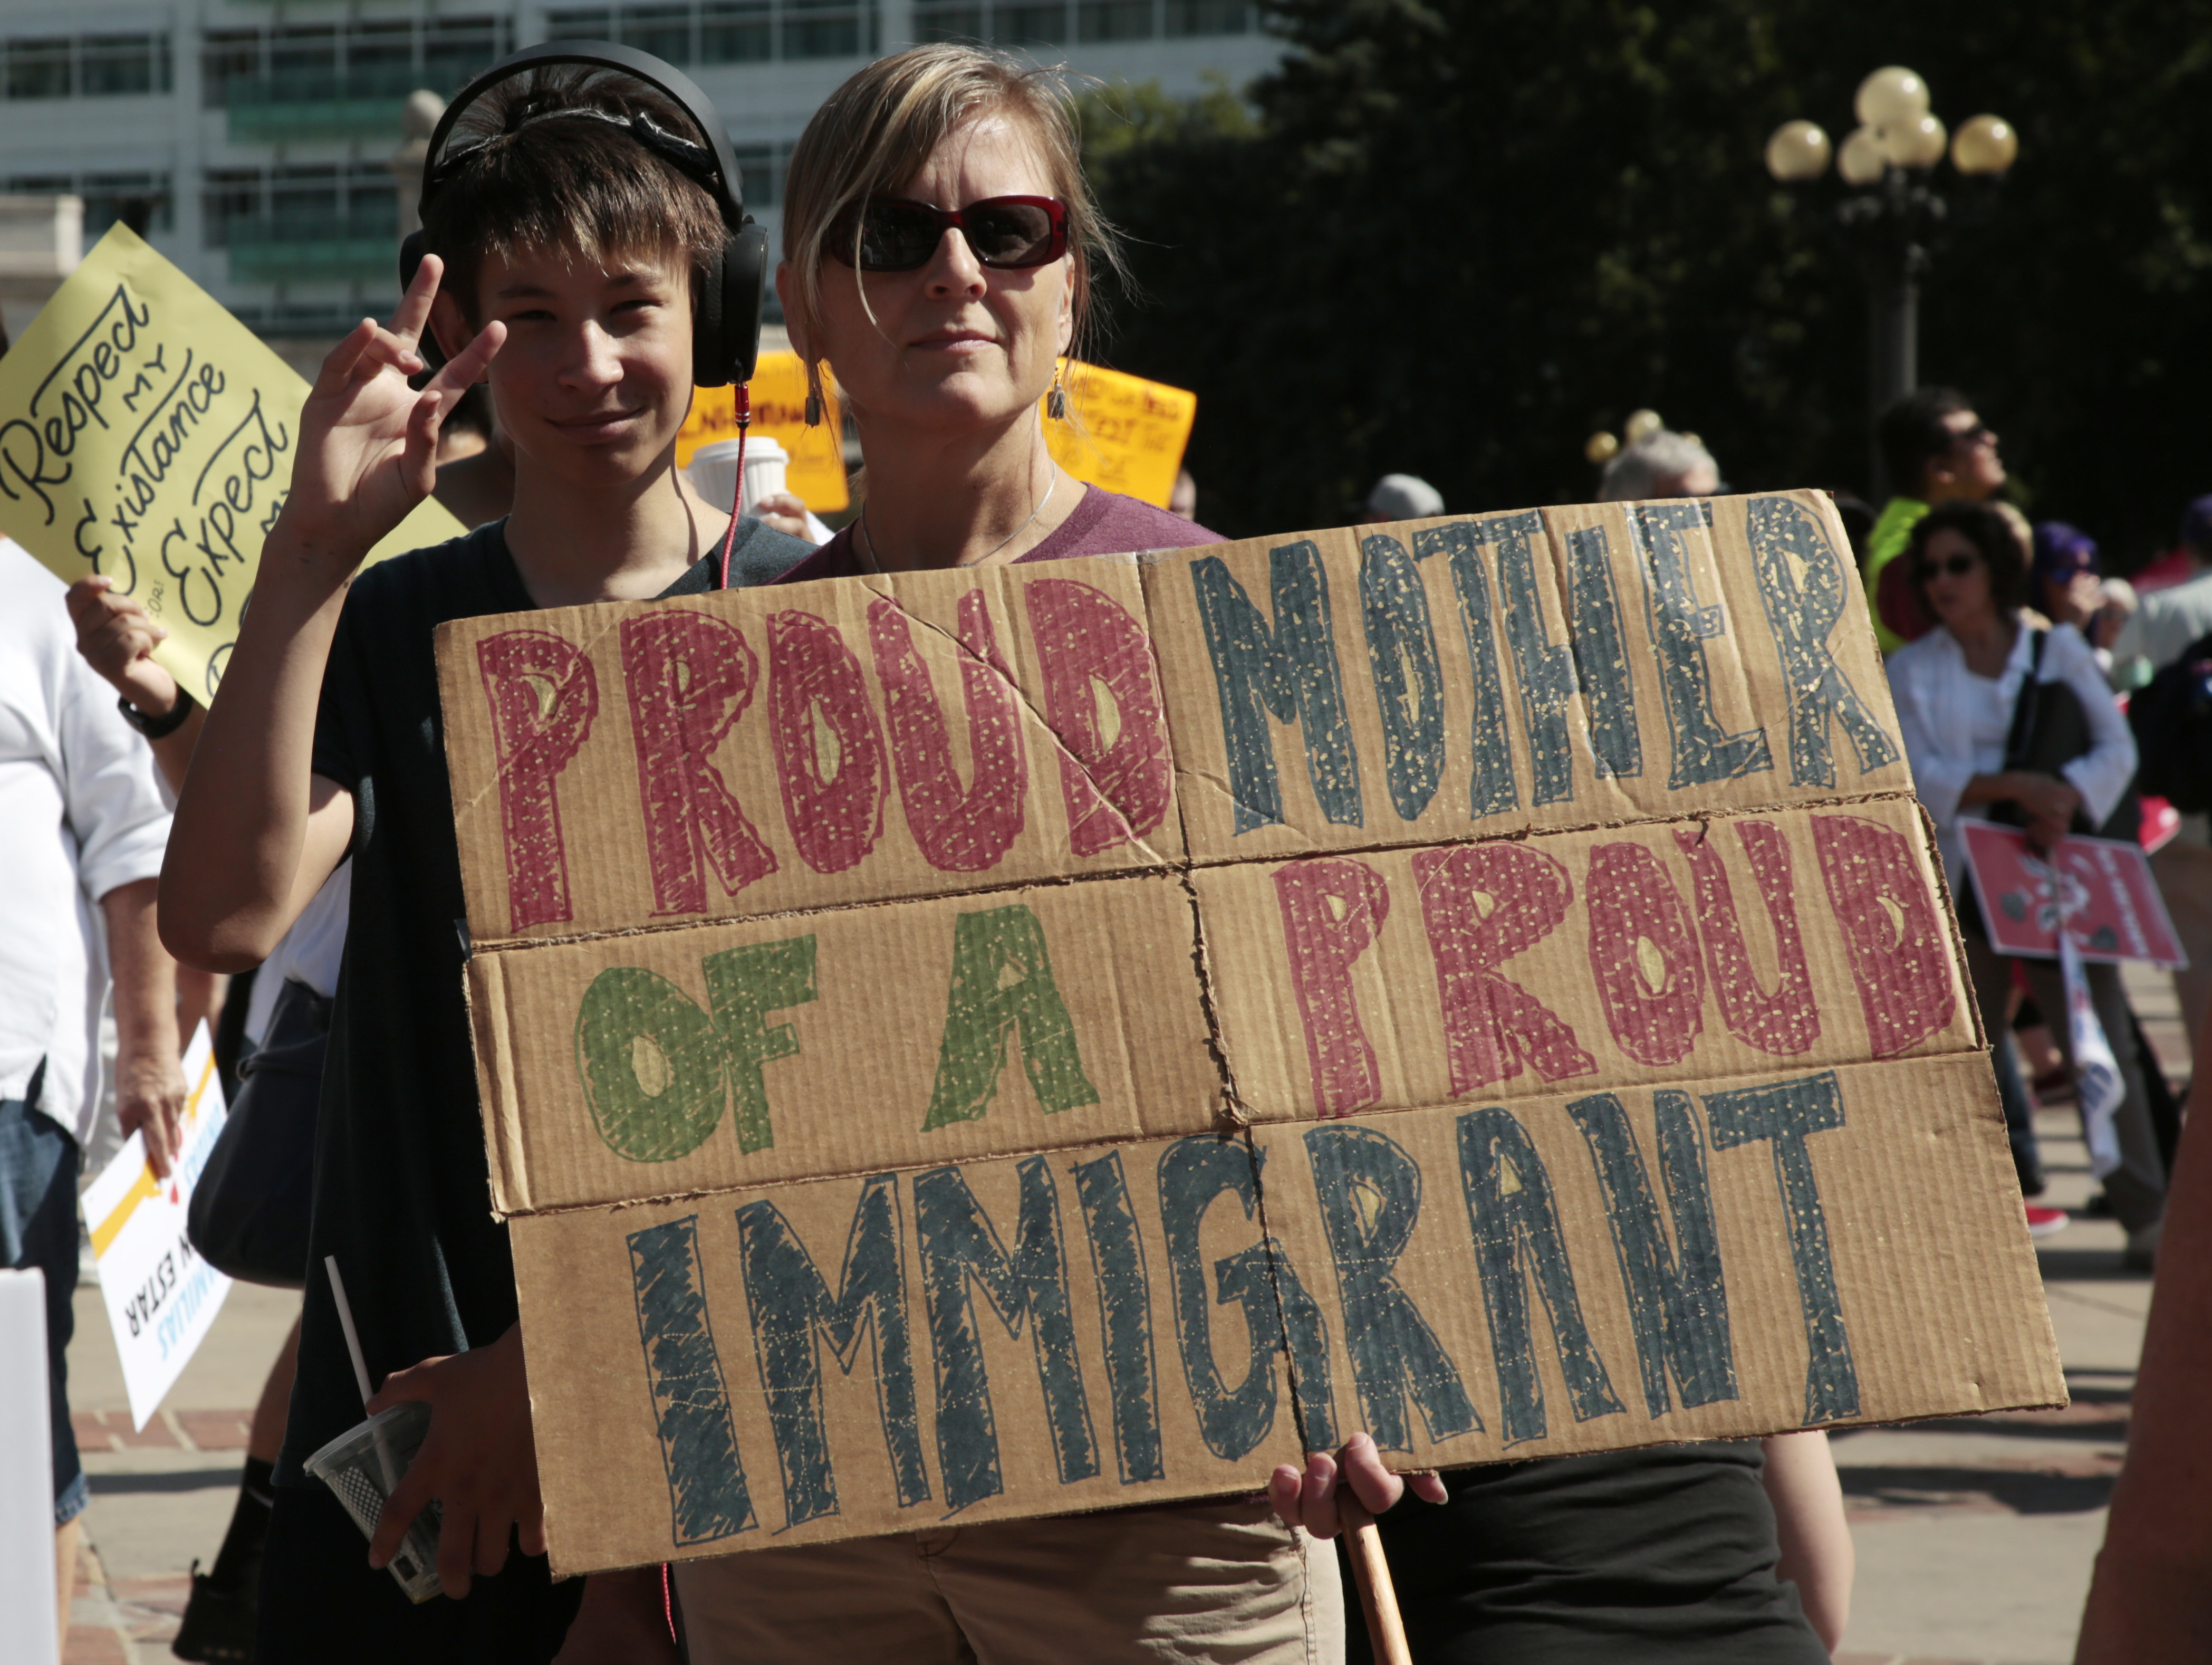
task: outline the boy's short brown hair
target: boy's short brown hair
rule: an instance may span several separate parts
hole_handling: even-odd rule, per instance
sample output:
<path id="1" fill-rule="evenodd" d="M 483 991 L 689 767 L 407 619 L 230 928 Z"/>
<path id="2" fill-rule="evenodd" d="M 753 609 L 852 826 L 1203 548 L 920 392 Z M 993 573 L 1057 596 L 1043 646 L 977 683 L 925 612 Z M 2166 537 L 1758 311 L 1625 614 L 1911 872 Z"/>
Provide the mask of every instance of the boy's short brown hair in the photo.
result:
<path id="1" fill-rule="evenodd" d="M 690 113 L 656 89 L 621 72 L 580 65 L 559 65 L 527 72 L 491 87 L 460 116 L 434 169 L 423 216 L 424 247 L 447 263 L 441 288 L 453 295 L 472 325 L 477 319 L 477 278 L 486 255 L 512 259 L 525 251 L 561 251 L 595 263 L 642 253 L 684 254 L 692 265 L 695 301 L 702 272 L 729 233 L 712 192 L 619 122 L 643 120 L 668 138 L 670 149 L 702 147 Z"/>

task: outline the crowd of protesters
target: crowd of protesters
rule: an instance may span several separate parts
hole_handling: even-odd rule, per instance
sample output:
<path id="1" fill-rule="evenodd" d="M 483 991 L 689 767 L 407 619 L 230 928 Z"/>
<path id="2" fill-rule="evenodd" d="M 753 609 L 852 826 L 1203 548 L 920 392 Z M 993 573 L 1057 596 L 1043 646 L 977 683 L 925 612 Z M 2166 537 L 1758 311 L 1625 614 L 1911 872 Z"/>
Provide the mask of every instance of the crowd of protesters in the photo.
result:
<path id="1" fill-rule="evenodd" d="M 1054 461 L 1042 429 L 1114 244 L 1084 181 L 1067 110 L 1049 77 L 976 49 L 939 45 L 874 62 L 825 101 L 791 156 L 777 290 L 816 399 L 832 375 L 859 432 L 867 489 L 853 521 L 817 547 L 795 498 L 739 516 L 706 500 L 673 460 L 696 375 L 695 274 L 726 235 L 679 104 L 637 79 L 574 66 L 533 69 L 482 89 L 423 208 L 426 252 L 393 319 L 357 327 L 326 360 L 302 415 L 296 470 L 217 703 L 202 710 L 150 656 L 161 634 L 137 603 L 96 578 L 63 592 L 18 549 L 0 549 L 0 843 L 10 847 L 0 968 L 0 1252 L 49 1280 L 55 1495 L 64 1626 L 84 1482 L 70 1436 L 64 1357 L 76 1269 L 76 1180 L 99 1091 L 97 1013 L 112 985 L 123 1121 L 165 1171 L 181 1101 L 175 973 L 153 932 L 184 962 L 235 977 L 217 1024 L 225 1078 L 256 1125 L 307 1128 L 241 1259 L 307 1294 L 257 1412 L 229 1534 L 194 1589 L 176 1652 L 201 1660 L 650 1660 L 684 1653 L 693 1661 L 1202 1659 L 1304 1665 L 1365 1655 L 1334 1551 L 1346 1489 L 1380 1519 L 1418 1658 L 1429 1662 L 1814 1662 L 1840 1642 L 1853 1571 L 1835 1468 L 1821 1431 L 1395 1477 L 1366 1434 L 1275 1474 L 1267 1496 L 871 1539 L 556 1583 L 547 1562 L 506 1230 L 491 1218 L 453 921 L 463 915 L 431 638 L 443 621 L 574 603 L 1214 542 L 1186 473 L 1165 511 L 1075 480 Z M 2212 650 L 2212 497 L 2184 517 L 2180 582 L 2142 595 L 2107 575 L 2087 533 L 2007 514 L 1997 436 L 1960 395 L 1929 389 L 1884 415 L 1880 434 L 1894 497 L 1866 522 L 1859 553 L 1917 791 L 1936 823 L 2033 1229 L 2052 1229 L 2033 1113 L 2075 1062 L 2058 968 L 1993 948 L 1962 866 L 1960 820 L 2008 817 L 2040 849 L 2071 833 L 2139 837 L 2139 735 L 2120 705 Z M 359 1530 L 301 1460 L 362 1417 L 346 1325 L 307 1266 L 330 1256 L 380 1270 L 352 1312 L 380 1387 L 369 1408 L 427 1402 L 430 1429 L 365 1558 Z M 2103 1193 L 2136 1267 L 2160 1258 L 2176 1138 L 2165 1079 L 2110 966 L 2087 980 L 2123 1081 Z M 2212 997 L 2211 803 L 2163 816 L 2154 867 L 2185 941 L 2206 950 L 2182 996 L 2193 1030 Z M 1725 489 L 1718 463 L 1695 436 L 1660 429 L 1607 463 L 1604 499 L 1710 496 Z M 411 1606 L 382 1570 L 409 1520 L 434 1499 L 442 1510 L 440 1601 Z M 432 491 L 473 530 L 456 542 L 355 571 L 368 549 Z M 1369 522 L 1443 514 L 1430 484 L 1391 473 L 1361 506 Z M 2071 736 L 2040 748 L 2023 710 L 2077 711 Z"/>

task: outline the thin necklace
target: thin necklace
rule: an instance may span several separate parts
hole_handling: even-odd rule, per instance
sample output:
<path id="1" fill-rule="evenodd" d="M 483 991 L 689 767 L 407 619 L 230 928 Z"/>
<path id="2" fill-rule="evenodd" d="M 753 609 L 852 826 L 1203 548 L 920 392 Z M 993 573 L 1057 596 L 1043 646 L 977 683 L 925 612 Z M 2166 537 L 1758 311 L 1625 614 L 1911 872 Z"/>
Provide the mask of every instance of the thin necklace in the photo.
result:
<path id="1" fill-rule="evenodd" d="M 981 564 L 1008 545 L 1036 522 L 1056 491 L 1059 469 L 1055 462 L 1051 467 L 1051 477 L 1046 491 L 1036 502 L 1030 516 L 1005 538 L 970 564 Z M 884 573 L 874 548 L 872 534 L 868 528 L 864 502 L 858 520 L 858 528 L 866 548 L 855 551 L 860 556 L 864 570 L 881 576 Z"/>

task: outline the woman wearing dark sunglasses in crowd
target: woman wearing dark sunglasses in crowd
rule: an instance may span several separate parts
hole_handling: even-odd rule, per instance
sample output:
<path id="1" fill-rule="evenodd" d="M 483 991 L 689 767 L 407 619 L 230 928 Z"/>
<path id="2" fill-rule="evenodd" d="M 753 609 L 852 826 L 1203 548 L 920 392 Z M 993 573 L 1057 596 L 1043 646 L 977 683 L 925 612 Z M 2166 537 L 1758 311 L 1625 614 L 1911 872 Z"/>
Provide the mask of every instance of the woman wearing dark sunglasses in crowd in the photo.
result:
<path id="1" fill-rule="evenodd" d="M 1218 536 L 1163 510 L 1072 479 L 1048 455 L 1043 422 L 1069 419 L 1059 360 L 1081 339 L 1096 260 L 1114 261 L 1113 242 L 1081 177 L 1073 132 L 1048 81 L 978 51 L 938 46 L 915 49 L 865 69 L 824 103 L 793 153 L 783 222 L 787 259 L 777 276 L 790 329 L 817 398 L 825 363 L 858 429 L 865 462 L 862 509 L 855 522 L 784 581 L 1127 552 L 1214 542 Z"/>
<path id="2" fill-rule="evenodd" d="M 918 47 L 866 67 L 822 106 L 794 149 L 787 177 L 779 286 L 791 333 L 818 395 L 825 363 L 859 430 L 866 466 L 862 511 L 853 525 L 787 574 L 784 582 L 1183 546 L 1219 540 L 1166 511 L 1074 481 L 1052 461 L 1039 410 L 1058 385 L 1057 362 L 1079 339 L 1092 265 L 1111 250 L 1081 175 L 1067 112 L 1048 78 L 972 48 Z M 1285 1528 L 1258 1498 L 1146 1508 L 1052 1519 L 981 1523 L 680 1564 L 673 1574 L 692 1661 L 769 1665 L 830 1659 L 1073 1662 L 1164 1659 L 1256 1665 L 1310 1665 L 1341 1656 L 1342 1597 L 1329 1559 L 1309 1579 L 1310 1541 Z"/>
<path id="3" fill-rule="evenodd" d="M 1961 817 L 2014 820 L 2039 848 L 2069 833 L 2102 829 L 2120 805 L 2136 768 L 2136 747 L 2089 645 L 2073 625 L 2027 629 L 2020 614 L 2030 600 L 2031 574 L 2020 540 L 1996 510 L 1984 504 L 1945 503 L 1917 521 L 1901 558 L 1936 628 L 1892 655 L 1887 668 L 1917 794 L 1936 826 L 1985 1031 L 1994 1037 L 2006 1034 L 2013 963 L 1991 948 L 1965 863 Z M 2114 1117 L 2120 1166 L 2105 1177 L 2106 1192 L 2127 1235 L 2128 1263 L 2148 1269 L 2156 1252 L 2165 1198 L 2165 1174 L 2118 967 L 2086 966 L 2091 997 L 2118 1064 L 2125 1095 Z M 2039 707 L 2078 709 L 2087 741 L 2067 743 L 2065 757 L 2028 757 L 2041 747 L 2037 733 L 2021 732 L 2023 686 L 2034 678 Z M 2024 1192 L 2039 1191 L 2041 1179 L 2024 1105 L 2008 1104 L 2008 1118 Z M 2068 1009 L 2056 961 L 2021 961 L 2039 1008 L 2060 1015 Z M 2030 1206 L 2031 1225 L 2063 1224 L 2059 1211 Z"/>

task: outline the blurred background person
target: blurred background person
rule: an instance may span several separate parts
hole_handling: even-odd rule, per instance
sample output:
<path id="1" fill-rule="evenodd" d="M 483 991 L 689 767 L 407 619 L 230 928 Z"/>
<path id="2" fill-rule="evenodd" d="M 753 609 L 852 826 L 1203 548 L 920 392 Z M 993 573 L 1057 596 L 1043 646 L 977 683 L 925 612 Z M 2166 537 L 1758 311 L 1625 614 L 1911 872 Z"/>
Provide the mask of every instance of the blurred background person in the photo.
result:
<path id="1" fill-rule="evenodd" d="M 2138 606 L 2122 625 L 2112 645 L 2115 665 L 2124 686 L 2139 686 L 2158 670 L 2173 662 L 2204 636 L 2212 633 L 2212 494 L 2191 502 L 2182 516 L 2179 532 L 2179 546 L 2188 564 L 2188 576 L 2179 583 L 2143 595 Z M 2142 668 L 2130 678 L 2129 666 Z"/>
<path id="2" fill-rule="evenodd" d="M 2025 1194 L 2041 1189 L 2030 1102 L 2014 1068 L 2004 1068 L 2013 963 L 1991 947 L 1965 860 L 1960 818 L 2009 809 L 2038 848 L 2106 822 L 2124 798 L 2136 768 L 2134 741 L 2086 642 L 2070 625 L 2039 632 L 2021 619 L 2030 579 L 2017 542 L 2003 520 L 1988 507 L 1956 502 L 1929 511 L 1914 524 L 1902 558 L 1936 626 L 1890 657 L 1889 677 L 1917 793 L 1935 823 L 1985 1032 L 1993 1038 L 2012 1150 Z M 2115 965 L 2086 966 L 2091 997 L 2118 1063 L 2125 1095 L 2114 1117 L 2123 1162 L 2105 1181 L 2115 1214 L 2128 1234 L 2126 1263 L 2147 1269 L 2156 1253 L 2166 1179 L 2133 1036 L 2135 1025 Z M 2048 774 L 2013 753 L 2011 744 L 2024 684 L 2030 679 L 2069 689 L 2087 724 L 2089 748 Z M 2036 1003 L 2047 1014 L 2068 1009 L 2056 961 L 2020 961 Z M 2056 1229 L 2063 1215 L 2029 1205 L 2032 1229 Z M 2071 1045 L 2062 1024 L 2056 1037 L 2063 1049 Z"/>
<path id="3" fill-rule="evenodd" d="M 1196 521 L 1198 495 L 1194 478 L 1187 468 L 1179 471 L 1170 497 L 1168 511 L 1180 519 Z"/>
<path id="4" fill-rule="evenodd" d="M 2105 577 L 2098 543 L 2080 529 L 2063 521 L 2048 521 L 2034 524 L 2031 535 L 2033 605 L 2051 623 L 2071 625 L 2081 633 L 2110 679 L 2114 665 L 2114 643 L 2136 602 L 2133 590 L 2124 581 Z"/>
<path id="5" fill-rule="evenodd" d="M 1601 501 L 1629 501 L 1659 498 L 1711 497 L 1723 490 L 1720 471 L 1710 452 L 1695 436 L 1662 429 L 1622 448 L 1605 464 L 1601 479 Z"/>
<path id="6" fill-rule="evenodd" d="M 1445 513 L 1443 500 L 1439 491 L 1420 477 L 1402 473 L 1384 474 L 1370 492 L 1360 524 L 1376 524 L 1438 516 Z"/>
<path id="7" fill-rule="evenodd" d="M 2212 1012 L 2212 815 L 2205 812 L 2212 794 L 2202 749 L 2192 743 L 2192 730 L 2202 723 L 2200 689 L 2189 688 L 2182 663 L 2212 657 L 2212 495 L 2192 501 L 2182 516 L 2179 541 L 2191 573 L 2184 582 L 2144 595 L 2113 642 L 2114 681 L 2136 690 L 2130 713 L 2145 770 L 2181 812 L 2176 833 L 2151 854 L 2151 864 L 2188 963 L 2173 975 L 2186 1032 L 2195 1034 Z M 2186 789 L 2193 783 L 2204 796 L 2198 797 Z M 2166 688 L 2179 677 L 2185 685 Z"/>
<path id="8" fill-rule="evenodd" d="M 1925 387 L 1897 401 L 1882 412 L 1875 425 L 1878 445 L 1891 495 L 1868 539 L 1865 582 L 1879 644 L 1885 654 L 1893 652 L 1926 626 L 1913 612 L 1919 590 L 1902 568 L 1884 585 L 1884 573 L 1903 552 L 1915 523 L 1935 506 L 1951 502 L 1984 503 L 1994 498 L 2008 480 L 1996 435 L 1957 389 Z"/>
<path id="9" fill-rule="evenodd" d="M 173 964 L 157 941 L 155 893 L 170 823 L 148 753 L 107 690 L 73 651 L 60 582 L 11 540 L 0 538 L 0 1266 L 44 1274 L 59 1625 L 66 1638 L 82 1513 L 89 1495 L 71 1424 L 66 1364 L 79 1270 L 78 1174 L 100 1095 L 100 1017 L 112 991 L 116 1030 L 118 1110 L 123 1135 L 143 1130 L 148 1158 L 157 1176 L 169 1174 L 185 1095 L 178 1040 Z"/>

